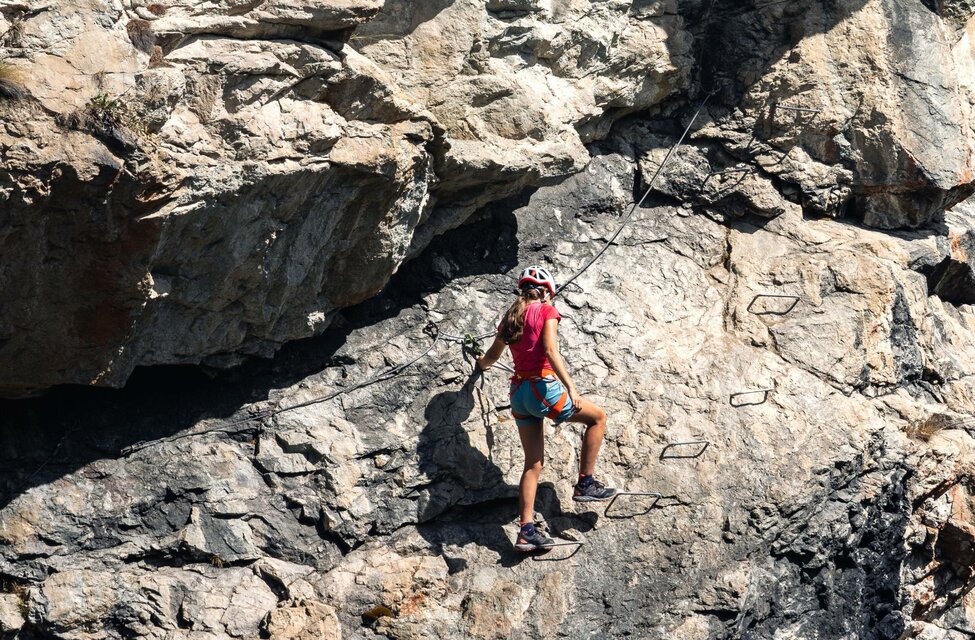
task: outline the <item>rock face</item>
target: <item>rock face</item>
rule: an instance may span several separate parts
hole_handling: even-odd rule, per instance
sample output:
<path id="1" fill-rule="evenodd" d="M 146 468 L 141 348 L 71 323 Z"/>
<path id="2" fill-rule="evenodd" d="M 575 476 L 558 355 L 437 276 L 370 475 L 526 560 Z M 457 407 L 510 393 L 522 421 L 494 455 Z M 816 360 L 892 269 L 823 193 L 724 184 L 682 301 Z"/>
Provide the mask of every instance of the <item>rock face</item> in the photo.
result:
<path id="1" fill-rule="evenodd" d="M 975 631 L 975 385 L 971 188 L 971 39 L 958 22 L 967 4 L 892 0 L 817 2 L 350 2 L 140 3 L 2 8 L 4 41 L 28 98 L 2 101 L 0 197 L 0 387 L 13 395 L 69 381 L 121 386 L 137 365 L 200 362 L 226 367 L 247 354 L 278 354 L 220 372 L 184 367 L 139 369 L 121 392 L 73 387 L 0 406 L 0 633 L 27 638 L 541 638 L 576 637 L 961 640 Z M 529 560 L 512 549 L 521 452 L 501 369 L 476 376 L 455 337 L 490 332 L 511 300 L 512 278 L 525 263 L 544 263 L 564 280 L 603 248 L 651 181 L 654 192 L 607 252 L 560 296 L 562 350 L 581 391 L 611 415 L 598 476 L 632 493 L 608 508 L 572 503 L 580 428 L 546 426 L 547 454 L 536 519 L 552 536 L 585 545 Z M 711 96 L 665 171 L 653 178 L 705 95 Z"/>
<path id="2" fill-rule="evenodd" d="M 696 190 L 705 196 L 749 200 L 756 181 L 775 183 L 786 198 L 802 206 L 807 213 L 855 217 L 870 226 L 889 229 L 924 226 L 972 193 L 972 145 L 971 82 L 972 46 L 967 32 L 959 40 L 938 16 L 916 0 L 886 0 L 854 3 L 781 3 L 751 12 L 717 4 L 707 25 L 710 39 L 705 69 L 723 107 L 711 110 L 712 123 L 698 133 L 703 158 L 697 163 Z"/>
<path id="3" fill-rule="evenodd" d="M 975 250 L 972 224 L 969 205 L 965 203 L 947 217 L 947 235 L 939 239 L 944 246 L 942 250 L 945 255 L 939 263 L 925 265 L 929 290 L 942 299 L 955 304 L 975 304 L 975 274 L 972 270 L 975 265 Z"/>
<path id="4" fill-rule="evenodd" d="M 564 352 L 581 390 L 611 413 L 610 429 L 598 472 L 627 491 L 657 491 L 663 498 L 625 497 L 608 511 L 570 502 L 579 429 L 546 427 L 547 463 L 539 498 L 539 520 L 554 536 L 586 542 L 579 554 L 561 562 L 530 562 L 511 548 L 521 452 L 507 406 L 504 372 L 473 376 L 458 344 L 443 340 L 401 375 L 359 389 L 358 384 L 427 350 L 432 336 L 489 331 L 510 298 L 510 275 L 525 262 L 543 262 L 565 277 L 599 249 L 631 201 L 641 159 L 658 151 L 638 118 L 620 127 L 627 135 L 590 148 L 595 157 L 584 171 L 557 186 L 541 188 L 524 206 L 496 205 L 480 221 L 448 233 L 401 270 L 386 294 L 348 311 L 320 339 L 286 348 L 271 364 L 253 364 L 200 385 L 179 370 L 135 383 L 108 403 L 84 392 L 6 405 L 2 447 L 8 492 L 0 517 L 0 570 L 22 594 L 26 631 L 62 638 L 127 637 L 434 637 L 859 638 L 942 637 L 969 619 L 955 604 L 971 587 L 975 525 L 972 509 L 973 311 L 928 294 L 926 268 L 948 258 L 945 242 L 924 232 L 889 234 L 789 210 L 772 219 L 660 204 L 639 210 L 623 236 L 559 301 Z M 699 458 L 699 446 L 664 447 L 695 439 L 709 443 Z"/>

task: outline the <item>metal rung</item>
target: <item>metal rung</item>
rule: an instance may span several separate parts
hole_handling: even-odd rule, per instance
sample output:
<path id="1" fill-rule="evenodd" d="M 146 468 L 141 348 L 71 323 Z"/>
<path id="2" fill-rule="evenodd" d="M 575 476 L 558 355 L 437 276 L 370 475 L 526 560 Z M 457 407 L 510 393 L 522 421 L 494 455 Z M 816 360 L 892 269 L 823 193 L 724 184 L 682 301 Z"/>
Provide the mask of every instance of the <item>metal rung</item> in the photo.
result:
<path id="1" fill-rule="evenodd" d="M 648 513 L 652 510 L 663 497 L 662 494 L 654 492 L 629 492 L 621 491 L 614 496 L 607 505 L 604 511 L 604 516 L 615 519 L 631 518 Z M 641 512 L 623 516 L 615 515 L 609 515 L 609 512 L 620 496 L 634 496 L 653 497 L 654 499 L 650 506 L 645 510 Z"/>
<path id="2" fill-rule="evenodd" d="M 756 315 L 785 315 L 791 312 L 798 304 L 801 300 L 800 296 L 789 294 L 765 293 L 758 293 L 752 300 L 746 309 L 747 311 Z M 780 311 L 769 310 L 763 311 L 757 311 L 753 309 L 756 302 L 761 298 L 790 299 L 792 302 L 787 309 Z"/>
<path id="3" fill-rule="evenodd" d="M 871 385 L 859 390 L 865 397 L 873 399 L 885 397 L 893 394 L 900 390 L 905 385 L 901 384 L 883 385 Z"/>
<path id="4" fill-rule="evenodd" d="M 774 390 L 774 386 L 770 388 L 765 388 L 738 392 L 734 393 L 729 396 L 729 403 L 734 407 L 754 406 L 764 404 L 768 399 L 770 392 Z M 736 402 L 736 399 L 745 396 L 753 395 L 754 394 L 763 394 L 761 400 L 757 402 L 748 402 L 746 401 Z"/>
<path id="5" fill-rule="evenodd" d="M 728 175 L 745 174 L 749 173 L 753 170 L 752 167 L 742 167 L 738 168 L 726 169 L 722 171 L 709 173 L 705 178 L 701 185 L 702 190 L 706 186 L 709 180 L 713 177 L 723 176 Z"/>
<path id="6" fill-rule="evenodd" d="M 707 186 L 710 179 L 717 176 L 737 175 L 738 177 L 729 181 L 729 185 L 722 186 L 713 193 L 708 196 L 713 199 L 717 199 L 718 195 L 722 197 L 725 192 L 729 192 L 741 184 L 747 176 L 752 171 L 752 167 L 742 167 L 744 168 L 730 169 L 719 172 L 708 174 L 701 184 L 700 189 L 703 191 Z"/>
<path id="7" fill-rule="evenodd" d="M 755 168 L 751 167 L 739 167 L 735 168 L 726 169 L 721 171 L 709 173 L 708 176 L 709 177 L 751 172 Z"/>
<path id="8" fill-rule="evenodd" d="M 695 440 L 691 441 L 670 443 L 663 448 L 658 459 L 695 459 L 701 457 L 710 445 L 709 441 L 703 440 Z M 669 449 L 683 446 L 701 446 L 700 450 L 695 455 L 665 455 Z"/>
<path id="9" fill-rule="evenodd" d="M 557 542 L 551 545 L 529 552 L 533 561 L 562 561 L 570 559 L 580 550 L 584 543 L 579 541 L 568 541 L 564 542 Z M 549 550 L 561 547 L 571 547 L 575 547 L 571 554 L 566 556 L 550 558 L 546 556 Z"/>
<path id="10" fill-rule="evenodd" d="M 775 104 L 773 108 L 778 109 L 807 113 L 812 113 L 819 114 L 823 109 L 817 109 L 797 107 L 790 106 L 778 104 Z"/>

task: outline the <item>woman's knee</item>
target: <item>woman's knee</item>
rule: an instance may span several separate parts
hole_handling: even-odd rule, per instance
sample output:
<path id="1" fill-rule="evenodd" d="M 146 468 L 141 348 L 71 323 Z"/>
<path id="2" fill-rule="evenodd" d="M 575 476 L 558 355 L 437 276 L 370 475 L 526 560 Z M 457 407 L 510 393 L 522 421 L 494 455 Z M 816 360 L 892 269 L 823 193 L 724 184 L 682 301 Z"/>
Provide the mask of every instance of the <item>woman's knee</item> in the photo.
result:
<path id="1" fill-rule="evenodd" d="M 608 419 L 607 413 L 600 407 L 594 404 L 590 403 L 590 408 L 589 413 L 591 420 L 590 426 L 599 427 L 605 427 Z"/>
<path id="2" fill-rule="evenodd" d="M 540 474 L 543 468 L 544 464 L 542 459 L 534 459 L 530 460 L 526 459 L 524 466 L 524 471 L 528 472 L 529 471 Z"/>
<path id="3" fill-rule="evenodd" d="M 590 428 L 595 427 L 605 427 L 607 420 L 607 414 L 602 408 L 587 400 L 583 399 L 580 403 L 578 410 L 569 420 L 571 422 L 581 423 L 586 425 Z"/>
<path id="4" fill-rule="evenodd" d="M 598 426 L 605 426 L 608 420 L 608 416 L 606 412 L 601 407 L 595 406 L 595 418 Z"/>

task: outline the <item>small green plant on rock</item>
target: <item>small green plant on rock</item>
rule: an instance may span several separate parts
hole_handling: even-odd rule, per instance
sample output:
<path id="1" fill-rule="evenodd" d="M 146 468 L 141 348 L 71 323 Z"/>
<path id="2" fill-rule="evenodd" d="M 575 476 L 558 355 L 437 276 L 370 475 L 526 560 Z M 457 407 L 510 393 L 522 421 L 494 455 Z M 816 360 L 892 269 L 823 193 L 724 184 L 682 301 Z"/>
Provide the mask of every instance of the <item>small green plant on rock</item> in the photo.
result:
<path id="1" fill-rule="evenodd" d="M 68 128 L 85 131 L 116 144 L 127 152 L 140 148 L 150 137 L 150 133 L 138 110 L 120 96 L 114 96 L 100 90 L 96 95 L 90 98 L 84 107 L 72 113 L 58 117 L 59 124 Z"/>
<path id="2" fill-rule="evenodd" d="M 15 595 L 18 599 L 17 606 L 20 613 L 25 619 L 28 615 L 28 609 L 29 591 L 26 583 L 5 576 L 0 579 L 0 593 L 9 593 Z"/>
<path id="3" fill-rule="evenodd" d="M 152 52 L 148 65 L 150 69 L 165 66 L 163 49 L 159 45 L 155 45 Z"/>
<path id="4" fill-rule="evenodd" d="M 22 21 L 18 19 L 16 19 L 11 22 L 7 31 L 0 36 L 0 45 L 13 48 L 18 48 L 22 47 L 24 35 Z"/>
<path id="5" fill-rule="evenodd" d="M 86 106 L 86 113 L 89 117 L 106 126 L 115 127 L 125 124 L 128 116 L 128 110 L 126 104 L 119 98 L 113 98 L 108 94 L 101 91 L 91 98 Z"/>

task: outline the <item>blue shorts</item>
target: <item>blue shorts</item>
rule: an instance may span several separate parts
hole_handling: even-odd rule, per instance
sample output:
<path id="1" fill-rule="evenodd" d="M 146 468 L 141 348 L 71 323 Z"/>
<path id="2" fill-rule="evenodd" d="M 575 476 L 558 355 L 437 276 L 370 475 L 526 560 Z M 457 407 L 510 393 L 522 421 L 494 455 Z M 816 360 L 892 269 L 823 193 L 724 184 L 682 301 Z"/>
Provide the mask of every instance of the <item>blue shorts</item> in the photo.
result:
<path id="1" fill-rule="evenodd" d="M 555 405 L 565 392 L 565 388 L 559 380 L 553 377 L 548 377 L 531 380 L 525 380 L 519 384 L 513 382 L 509 390 L 512 413 L 532 417 L 528 418 L 514 418 L 518 427 L 522 427 L 536 424 L 549 414 L 550 408 L 540 401 L 532 387 L 551 405 Z M 555 425 L 563 423 L 575 414 L 576 410 L 570 398 L 567 398 L 566 403 L 562 410 L 554 420 Z"/>

